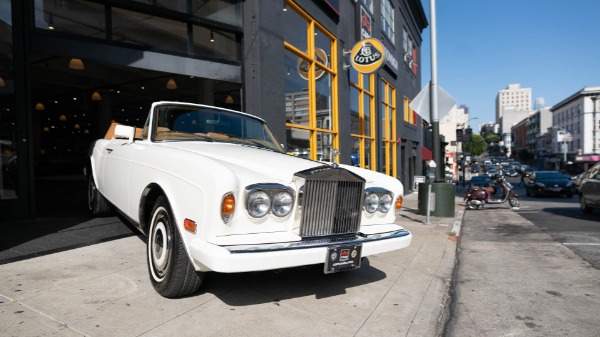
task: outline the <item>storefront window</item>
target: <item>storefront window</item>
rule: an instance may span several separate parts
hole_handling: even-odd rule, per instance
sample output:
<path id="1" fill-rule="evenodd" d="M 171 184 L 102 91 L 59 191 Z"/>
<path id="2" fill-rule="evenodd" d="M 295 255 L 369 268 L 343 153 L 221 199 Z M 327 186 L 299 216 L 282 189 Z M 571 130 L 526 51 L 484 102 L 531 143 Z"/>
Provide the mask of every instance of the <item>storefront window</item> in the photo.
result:
<path id="1" fill-rule="evenodd" d="M 232 31 L 226 28 L 217 29 L 210 27 L 191 16 L 187 19 L 175 20 L 167 19 L 164 9 L 186 13 L 220 23 L 241 27 L 241 2 L 182 0 L 177 1 L 165 0 L 138 0 L 137 2 L 154 7 L 164 8 L 161 12 L 154 8 L 149 7 L 144 11 L 134 11 L 119 7 L 117 3 L 110 6 L 85 0 L 35 0 L 35 24 L 36 28 L 69 34 L 119 42 L 139 46 L 152 47 L 153 49 L 180 54 L 191 54 L 196 56 L 218 58 L 230 61 L 239 61 L 239 44 L 237 38 L 241 31 Z M 188 27 L 193 27 L 190 41 Z M 111 23 L 106 27 L 106 19 Z"/>
<path id="2" fill-rule="evenodd" d="M 285 64 L 283 70 L 285 74 L 287 145 L 288 153 L 315 160 L 338 161 L 332 154 L 334 149 L 339 149 L 337 134 L 337 100 L 336 59 L 336 39 L 291 1 L 284 1 L 284 21 L 286 25 L 284 29 Z"/>
<path id="3" fill-rule="evenodd" d="M 352 136 L 355 140 L 352 156 L 352 164 L 364 168 L 375 169 L 373 159 L 375 154 L 370 152 L 376 148 L 373 145 L 375 141 L 374 133 L 371 128 L 374 124 L 372 111 L 374 108 L 374 93 L 369 89 L 373 86 L 374 74 L 367 75 L 359 73 L 351 67 L 350 69 L 351 88 L 350 93 L 351 104 Z"/>
<path id="4" fill-rule="evenodd" d="M 78 35 L 96 38 L 106 39 L 105 9 L 104 5 L 82 0 L 63 0 L 59 1 L 49 0 L 43 0 L 41 1 L 35 1 L 35 27 L 37 28 Z"/>
<path id="5" fill-rule="evenodd" d="M 232 61 L 239 61 L 239 57 L 237 53 L 237 47 L 236 36 L 235 34 L 222 31 L 213 30 L 200 26 L 193 26 L 193 35 L 194 55 L 215 57 Z"/>
<path id="6" fill-rule="evenodd" d="M 18 183 L 17 150 L 17 144 L 13 144 L 14 136 L 17 130 L 17 119 L 15 106 L 13 57 L 12 52 L 12 48 L 0 48 L 0 200 L 17 199 Z M 3 34 L 0 34 L 0 44 L 4 46 L 12 46 L 12 29 L 11 6 L 10 0 L 0 0 L 0 28 Z"/>
<path id="7" fill-rule="evenodd" d="M 112 40 L 116 41 L 145 46 L 154 46 L 164 50 L 187 53 L 187 24 L 180 22 L 156 17 L 142 13 L 117 8 L 113 8 L 112 13 Z"/>
<path id="8" fill-rule="evenodd" d="M 380 134 L 382 140 L 381 145 L 381 152 L 383 156 L 382 161 L 383 166 L 380 171 L 381 172 L 394 177 L 397 177 L 396 162 L 397 158 L 396 153 L 397 148 L 396 139 L 396 90 L 390 83 L 383 79 L 382 78 L 379 96 L 381 113 L 380 120 L 381 127 Z"/>

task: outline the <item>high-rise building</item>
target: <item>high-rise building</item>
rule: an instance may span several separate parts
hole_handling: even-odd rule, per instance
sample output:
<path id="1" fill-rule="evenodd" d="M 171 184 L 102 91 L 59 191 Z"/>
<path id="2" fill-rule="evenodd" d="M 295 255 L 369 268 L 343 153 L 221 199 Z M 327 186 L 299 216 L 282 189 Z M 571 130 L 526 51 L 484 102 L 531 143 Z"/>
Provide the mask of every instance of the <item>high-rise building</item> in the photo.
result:
<path id="1" fill-rule="evenodd" d="M 501 124 L 501 118 L 503 117 L 505 108 L 514 111 L 525 111 L 529 112 L 531 110 L 532 98 L 532 88 L 521 88 L 520 84 L 509 84 L 507 88 L 499 91 L 496 100 L 496 123 Z"/>

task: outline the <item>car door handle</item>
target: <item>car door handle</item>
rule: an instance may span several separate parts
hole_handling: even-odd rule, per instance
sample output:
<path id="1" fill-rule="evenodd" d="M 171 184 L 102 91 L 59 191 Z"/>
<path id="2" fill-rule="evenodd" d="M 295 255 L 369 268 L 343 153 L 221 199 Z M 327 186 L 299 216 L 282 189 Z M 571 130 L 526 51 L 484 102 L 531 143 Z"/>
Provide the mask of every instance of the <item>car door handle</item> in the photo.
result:
<path id="1" fill-rule="evenodd" d="M 106 151 L 110 154 L 113 150 L 114 149 L 108 148 L 106 148 Z"/>

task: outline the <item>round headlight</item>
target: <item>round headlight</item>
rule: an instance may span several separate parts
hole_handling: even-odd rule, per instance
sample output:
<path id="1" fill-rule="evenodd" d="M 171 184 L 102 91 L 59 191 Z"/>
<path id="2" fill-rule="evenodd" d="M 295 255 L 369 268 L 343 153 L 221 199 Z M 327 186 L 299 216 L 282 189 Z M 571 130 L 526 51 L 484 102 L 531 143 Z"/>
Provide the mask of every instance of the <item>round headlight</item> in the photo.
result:
<path id="1" fill-rule="evenodd" d="M 272 211 L 276 216 L 281 217 L 288 215 L 292 209 L 293 205 L 293 199 L 291 195 L 287 192 L 278 192 L 273 198 L 272 207 Z"/>
<path id="2" fill-rule="evenodd" d="M 366 196 L 365 201 L 365 210 L 369 213 L 374 213 L 377 209 L 379 206 L 379 196 L 375 193 L 370 193 Z"/>
<path id="3" fill-rule="evenodd" d="M 388 212 L 391 207 L 392 203 L 392 196 L 389 194 L 383 194 L 379 199 L 379 210 L 384 213 Z"/>
<path id="4" fill-rule="evenodd" d="M 256 191 L 248 196 L 247 201 L 247 209 L 250 215 L 257 218 L 265 216 L 268 212 L 271 205 L 271 201 L 268 194 L 263 191 Z"/>

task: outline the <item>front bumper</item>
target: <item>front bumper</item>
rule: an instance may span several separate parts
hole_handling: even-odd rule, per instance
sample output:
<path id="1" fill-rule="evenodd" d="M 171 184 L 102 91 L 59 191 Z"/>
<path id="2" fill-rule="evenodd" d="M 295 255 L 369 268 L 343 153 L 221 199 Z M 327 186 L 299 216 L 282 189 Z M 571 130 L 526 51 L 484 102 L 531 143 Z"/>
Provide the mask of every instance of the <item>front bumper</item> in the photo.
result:
<path id="1" fill-rule="evenodd" d="M 218 246 L 199 239 L 191 240 L 189 248 L 190 254 L 198 270 L 228 273 L 258 271 L 287 268 L 318 264 L 326 262 L 327 247 L 354 244 L 362 244 L 362 257 L 396 250 L 408 247 L 412 239 L 412 234 L 404 229 L 400 229 L 389 232 L 372 234 L 360 234 L 351 238 L 335 239 L 320 239 L 253 245 L 249 244 L 243 245 Z"/>

